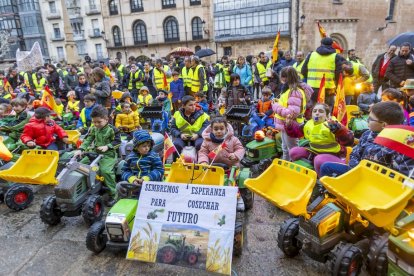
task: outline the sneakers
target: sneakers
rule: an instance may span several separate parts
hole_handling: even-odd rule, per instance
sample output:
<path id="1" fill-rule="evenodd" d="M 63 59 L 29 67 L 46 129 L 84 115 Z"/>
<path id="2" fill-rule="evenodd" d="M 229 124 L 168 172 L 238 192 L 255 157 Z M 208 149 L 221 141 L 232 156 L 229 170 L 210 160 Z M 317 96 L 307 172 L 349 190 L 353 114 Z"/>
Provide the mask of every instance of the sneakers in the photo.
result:
<path id="1" fill-rule="evenodd" d="M 242 197 L 239 194 L 237 201 L 236 210 L 239 212 L 244 212 L 245 210 L 245 205 Z"/>

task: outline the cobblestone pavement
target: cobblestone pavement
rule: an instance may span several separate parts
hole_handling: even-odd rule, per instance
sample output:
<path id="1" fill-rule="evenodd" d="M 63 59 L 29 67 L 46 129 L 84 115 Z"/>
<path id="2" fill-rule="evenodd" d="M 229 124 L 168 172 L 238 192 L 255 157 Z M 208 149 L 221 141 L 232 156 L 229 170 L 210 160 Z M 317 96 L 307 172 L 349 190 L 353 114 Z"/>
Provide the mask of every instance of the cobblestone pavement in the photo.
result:
<path id="1" fill-rule="evenodd" d="M 42 223 L 39 217 L 39 210 L 42 199 L 48 194 L 52 193 L 52 187 L 38 187 L 34 202 L 28 209 L 19 212 L 11 211 L 4 204 L 0 204 L 0 275 L 160 275 L 216 275 L 214 274 L 190 269 L 157 264 L 151 264 L 125 260 L 125 251 L 117 250 L 106 250 L 100 254 L 96 255 L 87 250 L 85 244 L 85 238 L 88 229 L 81 217 L 69 218 L 63 218 L 61 223 L 53 228 Z M 233 259 L 233 275 L 240 275 L 327 275 L 327 269 L 325 265 L 313 261 L 302 254 L 293 259 L 286 258 L 278 248 L 276 239 L 279 226 L 288 216 L 260 197 L 256 197 L 254 207 L 247 215 L 244 250 L 242 257 Z"/>

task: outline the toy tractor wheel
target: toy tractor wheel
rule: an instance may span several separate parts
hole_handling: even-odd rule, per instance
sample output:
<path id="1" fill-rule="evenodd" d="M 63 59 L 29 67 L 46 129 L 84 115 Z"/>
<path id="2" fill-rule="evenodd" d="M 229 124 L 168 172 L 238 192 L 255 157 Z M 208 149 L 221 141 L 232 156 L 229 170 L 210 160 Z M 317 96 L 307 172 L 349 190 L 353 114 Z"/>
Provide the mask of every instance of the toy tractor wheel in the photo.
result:
<path id="1" fill-rule="evenodd" d="M 56 197 L 57 196 L 51 195 L 44 199 L 41 205 L 40 212 L 40 217 L 42 221 L 43 222 L 50 225 L 56 225 L 60 222 L 62 214 L 61 213 L 57 206 Z"/>
<path id="2" fill-rule="evenodd" d="M 192 252 L 188 253 L 188 254 L 186 259 L 188 264 L 191 265 L 195 265 L 198 261 L 198 256 L 196 252 Z"/>
<path id="3" fill-rule="evenodd" d="M 369 251 L 367 256 L 366 263 L 367 270 L 369 271 L 370 275 L 383 276 L 387 276 L 388 264 L 387 252 L 388 250 L 388 237 L 384 235 L 382 236 L 376 235 L 371 239 Z"/>
<path id="4" fill-rule="evenodd" d="M 101 220 L 104 212 L 104 207 L 103 202 L 101 196 L 97 195 L 92 195 L 87 198 L 87 199 L 83 206 L 82 212 L 82 216 L 84 220 L 87 225 L 92 225 L 93 223 Z"/>
<path id="5" fill-rule="evenodd" d="M 254 195 L 249 189 L 245 188 L 240 188 L 240 194 L 243 200 L 245 207 L 245 209 L 246 211 L 252 209 L 254 201 Z"/>
<path id="6" fill-rule="evenodd" d="M 350 243 L 341 242 L 332 250 L 328 259 L 328 266 L 332 275 L 337 275 L 341 276 L 350 275 L 350 276 L 359 275 L 362 267 L 363 261 L 363 257 L 362 253 L 360 249 L 354 245 Z"/>
<path id="7" fill-rule="evenodd" d="M 166 245 L 158 251 L 158 260 L 162 263 L 169 264 L 173 264 L 177 262 L 178 260 L 177 252 L 174 246 L 170 245 Z"/>
<path id="8" fill-rule="evenodd" d="M 244 241 L 244 217 L 242 213 L 237 213 L 236 215 L 235 230 L 234 234 L 233 251 L 233 255 L 239 258 L 242 254 Z"/>
<path id="9" fill-rule="evenodd" d="M 299 218 L 291 218 L 283 222 L 280 228 L 278 234 L 278 246 L 285 255 L 289 257 L 294 257 L 298 255 L 302 247 L 301 243 L 297 240 L 297 236 L 299 232 Z"/>
<path id="10" fill-rule="evenodd" d="M 3 203 L 4 201 L 4 199 L 5 193 L 1 187 L 0 188 L 0 203 Z"/>
<path id="11" fill-rule="evenodd" d="M 17 184 L 13 184 L 7 191 L 4 196 L 4 200 L 7 206 L 11 209 L 17 211 L 23 210 L 27 208 L 33 200 L 34 198 L 33 190 L 28 186 L 24 185 Z"/>
<path id="12" fill-rule="evenodd" d="M 93 224 L 90 228 L 87 234 L 86 239 L 86 247 L 91 251 L 97 254 L 101 252 L 101 251 L 105 249 L 107 241 L 107 236 L 104 232 L 105 228 L 105 223 L 102 221 L 98 221 Z"/>

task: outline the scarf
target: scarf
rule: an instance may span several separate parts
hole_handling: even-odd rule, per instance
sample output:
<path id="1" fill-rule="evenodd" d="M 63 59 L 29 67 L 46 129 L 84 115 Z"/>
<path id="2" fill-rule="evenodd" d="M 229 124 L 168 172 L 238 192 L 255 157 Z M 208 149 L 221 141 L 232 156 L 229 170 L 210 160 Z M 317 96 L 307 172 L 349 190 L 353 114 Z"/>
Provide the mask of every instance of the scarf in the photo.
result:
<path id="1" fill-rule="evenodd" d="M 220 144 L 224 141 L 225 137 L 221 139 L 216 138 L 214 134 L 211 132 L 210 135 L 210 137 L 213 143 L 215 143 Z"/>

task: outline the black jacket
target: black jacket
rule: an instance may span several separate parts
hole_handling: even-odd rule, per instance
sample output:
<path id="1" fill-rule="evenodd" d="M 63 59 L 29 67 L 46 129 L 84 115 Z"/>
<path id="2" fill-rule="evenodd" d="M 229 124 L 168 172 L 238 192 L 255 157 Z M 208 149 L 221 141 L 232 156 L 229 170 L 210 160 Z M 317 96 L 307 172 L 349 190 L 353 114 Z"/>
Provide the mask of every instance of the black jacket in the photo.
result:
<path id="1" fill-rule="evenodd" d="M 392 59 L 389 64 L 386 71 L 385 76 L 389 79 L 391 83 L 391 87 L 398 88 L 400 87 L 400 83 L 408 79 L 412 79 L 414 78 L 414 58 L 413 54 L 408 54 L 410 55 L 404 56 L 399 55 L 392 58 Z M 409 59 L 413 61 L 412 65 L 407 65 L 406 63 L 407 59 Z"/>

